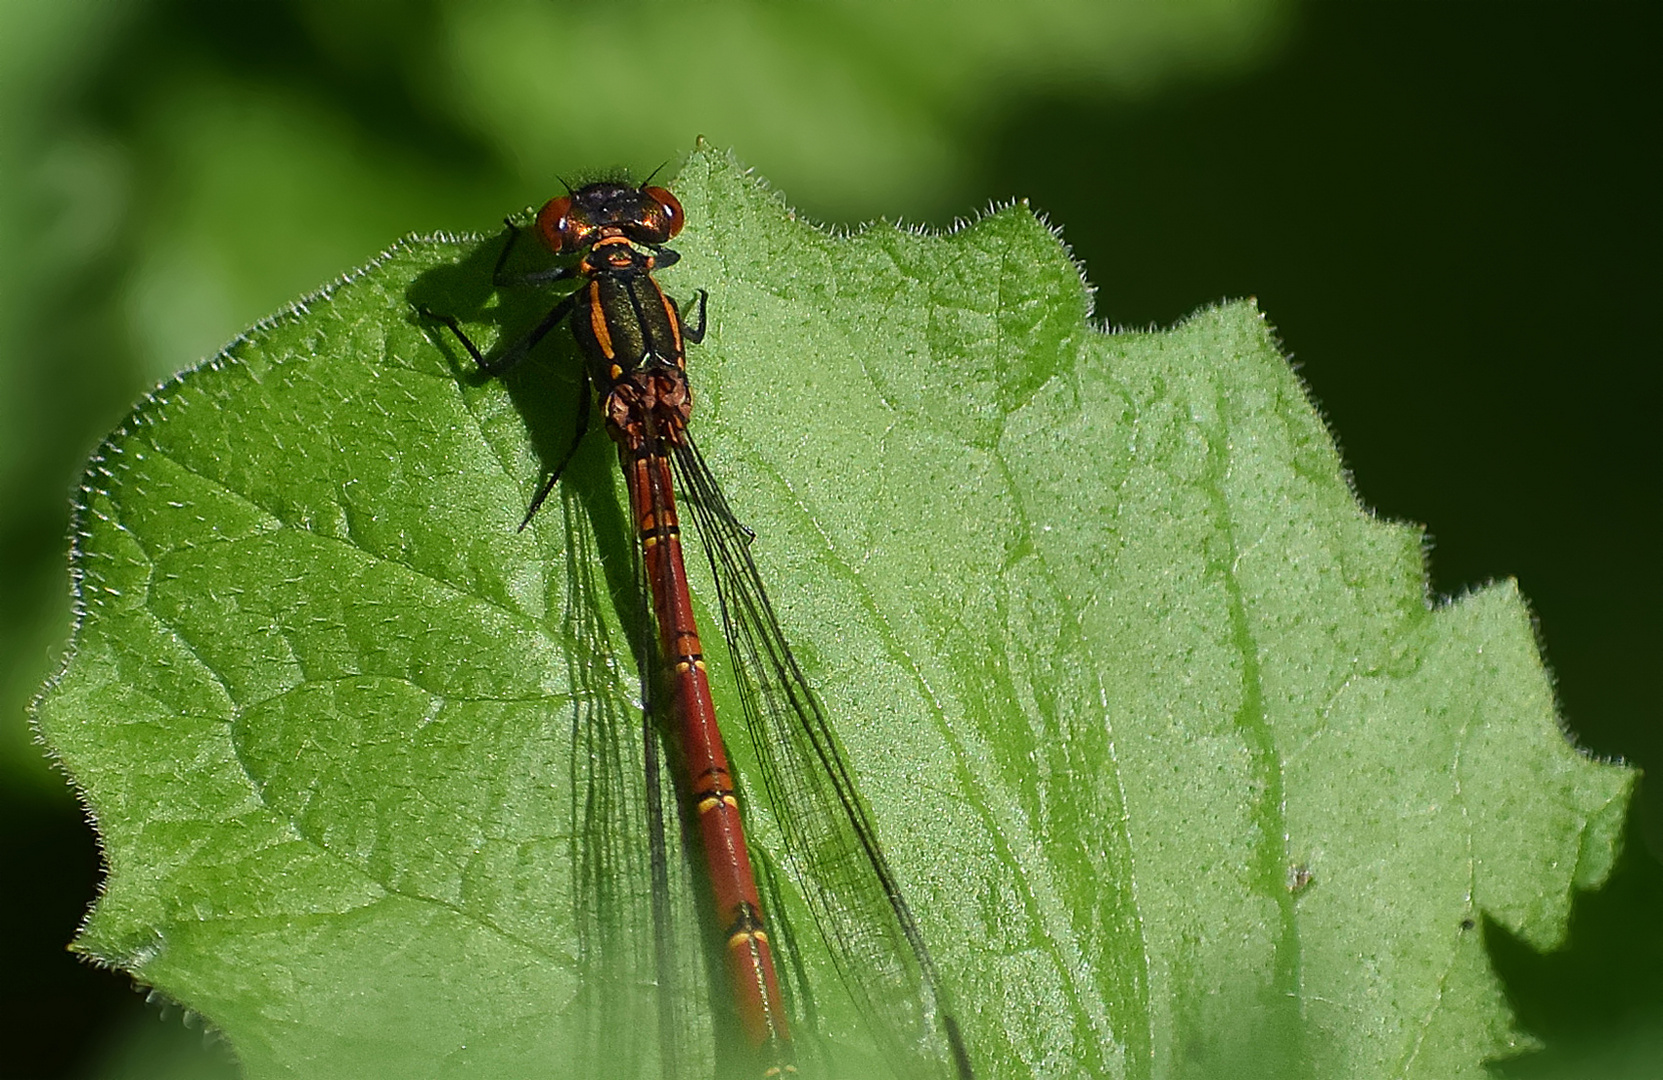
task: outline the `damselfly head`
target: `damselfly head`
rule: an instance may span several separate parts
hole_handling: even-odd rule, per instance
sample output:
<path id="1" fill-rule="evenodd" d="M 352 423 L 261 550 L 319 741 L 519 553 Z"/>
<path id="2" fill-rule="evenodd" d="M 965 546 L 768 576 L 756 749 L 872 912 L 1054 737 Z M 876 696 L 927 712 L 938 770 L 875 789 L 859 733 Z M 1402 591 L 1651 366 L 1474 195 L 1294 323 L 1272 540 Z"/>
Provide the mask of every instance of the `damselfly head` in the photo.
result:
<path id="1" fill-rule="evenodd" d="M 678 200 L 665 188 L 654 186 L 636 186 L 615 181 L 602 181 L 588 184 L 569 194 L 552 199 L 541 208 L 536 219 L 536 233 L 552 253 L 570 252 L 591 246 L 604 239 L 621 236 L 633 242 L 653 246 L 664 244 L 680 232 L 684 223 L 684 212 Z"/>

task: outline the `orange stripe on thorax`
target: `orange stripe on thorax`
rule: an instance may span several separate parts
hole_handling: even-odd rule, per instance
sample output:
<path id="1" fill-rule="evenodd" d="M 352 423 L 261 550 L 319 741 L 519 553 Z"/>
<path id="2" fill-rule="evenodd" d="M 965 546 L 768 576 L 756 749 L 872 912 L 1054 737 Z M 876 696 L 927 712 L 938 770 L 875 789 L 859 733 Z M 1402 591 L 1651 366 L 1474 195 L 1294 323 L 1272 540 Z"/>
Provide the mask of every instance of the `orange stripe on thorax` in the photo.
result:
<path id="1" fill-rule="evenodd" d="M 600 295 L 600 282 L 598 278 L 590 281 L 588 305 L 591 329 L 599 347 L 607 360 L 614 360 L 615 352 Z"/>

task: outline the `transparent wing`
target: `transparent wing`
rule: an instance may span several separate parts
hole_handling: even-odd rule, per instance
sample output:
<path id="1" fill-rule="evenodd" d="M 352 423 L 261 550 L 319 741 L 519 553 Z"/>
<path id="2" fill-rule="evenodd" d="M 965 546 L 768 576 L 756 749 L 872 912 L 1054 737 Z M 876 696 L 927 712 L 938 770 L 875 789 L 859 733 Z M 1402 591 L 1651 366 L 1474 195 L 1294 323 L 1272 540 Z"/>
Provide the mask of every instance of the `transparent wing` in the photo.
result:
<path id="1" fill-rule="evenodd" d="M 576 1030 L 566 1049 L 573 1075 L 666 1076 L 711 1075 L 715 1068 L 707 1002 L 700 996 L 707 979 L 702 956 L 686 944 L 697 939 L 696 901 L 671 779 L 659 766 L 659 735 L 650 720 L 619 706 L 620 688 L 630 677 L 616 658 L 616 645 L 600 614 L 608 586 L 596 578 L 598 551 L 587 512 L 569 492 L 563 498 L 568 602 L 563 629 L 572 644 L 570 677 L 576 707 L 570 732 L 570 820 L 573 923 L 576 957 L 585 990 L 573 1009 Z M 653 643 L 645 610 L 633 613 L 638 626 L 624 630 L 633 636 L 640 664 L 641 642 Z M 642 700 L 650 711 L 650 678 L 643 681 Z M 630 572 L 640 577 L 638 548 Z"/>
<path id="2" fill-rule="evenodd" d="M 748 729 L 759 761 L 767 794 L 785 838 L 787 863 L 800 883 L 818 929 L 837 964 L 842 980 L 895 1072 L 906 1077 L 972 1077 L 967 1051 L 914 916 L 877 841 L 875 829 L 821 704 L 791 653 L 749 551 L 750 531 L 737 520 L 691 439 L 674 454 L 675 468 L 711 564 Z"/>

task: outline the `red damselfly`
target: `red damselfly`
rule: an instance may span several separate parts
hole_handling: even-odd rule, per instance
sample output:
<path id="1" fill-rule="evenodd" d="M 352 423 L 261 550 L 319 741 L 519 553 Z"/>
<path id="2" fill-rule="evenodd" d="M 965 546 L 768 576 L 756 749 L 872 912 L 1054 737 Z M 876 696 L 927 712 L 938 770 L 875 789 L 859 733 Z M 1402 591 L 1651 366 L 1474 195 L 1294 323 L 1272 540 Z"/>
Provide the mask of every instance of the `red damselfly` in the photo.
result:
<path id="1" fill-rule="evenodd" d="M 717 721 L 681 549 L 677 491 L 692 513 L 713 574 L 729 652 L 767 796 L 784 837 L 786 857 L 842 978 L 896 1076 L 971 1078 L 970 1057 L 913 913 L 909 910 L 818 696 L 793 656 L 749 551 L 752 534 L 734 515 L 688 430 L 693 398 L 686 371 L 686 346 L 705 337 L 707 294 L 699 291 L 697 324 L 689 324 L 652 274 L 680 259 L 666 245 L 685 224 L 682 206 L 666 188 L 607 181 L 587 184 L 542 206 L 532 230 L 551 254 L 576 258 L 545 269 L 511 275 L 506 268 L 522 231 L 513 223 L 492 275 L 497 286 L 579 283 L 526 334 L 491 356 L 476 346 L 453 316 L 421 312 L 447 326 L 483 373 L 498 376 L 522 361 L 556 327 L 569 320 L 624 470 L 658 650 L 655 660 L 672 692 L 668 722 L 644 726 L 661 734 L 678 769 L 677 793 L 688 803 L 721 938 L 730 992 L 757 1076 L 775 1077 L 797 1073 L 791 1020 L 745 834 L 739 794 Z M 583 387 L 574 441 L 532 498 L 521 528 L 531 521 L 575 452 L 588 424 L 591 393 Z M 652 675 L 643 663 L 643 700 L 653 709 Z"/>

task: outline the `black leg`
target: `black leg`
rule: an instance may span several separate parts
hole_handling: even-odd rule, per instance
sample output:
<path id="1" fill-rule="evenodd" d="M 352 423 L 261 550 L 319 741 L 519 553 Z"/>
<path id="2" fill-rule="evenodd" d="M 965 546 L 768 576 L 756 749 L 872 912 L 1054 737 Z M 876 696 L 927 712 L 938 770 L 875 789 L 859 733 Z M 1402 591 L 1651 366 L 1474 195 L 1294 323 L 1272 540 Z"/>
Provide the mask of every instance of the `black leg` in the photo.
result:
<path id="1" fill-rule="evenodd" d="M 508 217 L 503 221 L 509 232 L 509 236 L 494 267 L 492 276 L 493 284 L 498 287 L 517 287 L 543 285 L 575 276 L 576 268 L 571 266 L 557 267 L 514 276 L 505 276 L 504 269 L 513 250 L 523 230 Z"/>
<path id="2" fill-rule="evenodd" d="M 493 269 L 493 283 L 499 286 L 505 284 L 502 278 L 502 271 L 507 262 L 512 251 L 517 245 L 521 230 L 510 218 L 506 217 L 502 220 L 509 233 L 508 239 L 504 245 L 497 261 Z"/>
<path id="3" fill-rule="evenodd" d="M 422 318 L 439 322 L 449 328 L 453 334 L 474 360 L 479 369 L 487 372 L 491 370 L 491 364 L 466 334 L 461 329 L 458 322 L 454 317 L 436 312 L 424 305 L 415 305 L 416 311 Z"/>
<path id="4" fill-rule="evenodd" d="M 580 404 L 575 433 L 569 447 L 539 489 L 531 503 L 519 527 L 522 532 L 527 527 L 550 493 L 577 450 L 587 430 L 589 421 L 592 395 L 586 371 L 581 379 L 580 394 Z"/>
<path id="5" fill-rule="evenodd" d="M 576 303 L 578 294 L 574 293 L 562 299 L 537 326 L 494 359 L 486 357 L 463 331 L 455 317 L 438 313 L 419 305 L 417 310 L 423 317 L 433 319 L 448 327 L 471 356 L 482 373 L 493 376 L 502 374 L 517 365 L 557 325 L 570 314 Z"/>
<path id="6" fill-rule="evenodd" d="M 685 340 L 695 344 L 701 343 L 705 337 L 707 318 L 707 313 L 706 309 L 708 296 L 707 290 L 699 289 L 696 294 L 698 299 L 698 321 L 696 326 L 689 326 L 684 322 L 682 328 L 682 334 Z"/>
<path id="7" fill-rule="evenodd" d="M 578 276 L 578 268 L 574 266 L 562 266 L 494 280 L 494 284 L 500 287 L 524 287 L 544 285 Z"/>

